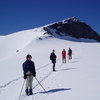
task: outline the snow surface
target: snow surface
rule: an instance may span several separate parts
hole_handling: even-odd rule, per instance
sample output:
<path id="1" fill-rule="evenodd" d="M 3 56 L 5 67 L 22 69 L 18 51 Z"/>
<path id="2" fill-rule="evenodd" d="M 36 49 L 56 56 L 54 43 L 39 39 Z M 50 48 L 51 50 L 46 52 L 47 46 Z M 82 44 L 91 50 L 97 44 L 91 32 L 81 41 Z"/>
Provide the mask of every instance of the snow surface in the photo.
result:
<path id="1" fill-rule="evenodd" d="M 58 38 L 47 35 L 43 35 L 45 32 L 42 27 L 34 29 L 18 32 L 10 35 L 4 36 L 0 36 L 0 88 L 0 100 L 18 100 L 22 85 L 24 81 L 23 77 L 22 64 L 25 60 L 25 58 L 27 54 L 31 54 L 33 58 L 32 59 L 35 63 L 37 75 L 37 78 L 41 83 L 47 92 L 46 94 L 44 91 L 35 79 L 34 78 L 33 85 L 33 89 L 34 95 L 32 96 L 25 96 L 25 85 L 21 95 L 20 100 L 32 100 L 32 98 L 35 100 L 100 100 L 100 60 L 99 62 L 100 56 L 99 54 L 100 50 L 100 43 L 94 43 L 74 42 L 63 39 Z M 68 58 L 66 64 L 62 64 L 61 57 L 61 51 L 65 48 L 67 52 L 69 47 L 73 50 L 73 59 L 69 61 L 68 62 Z M 49 58 L 52 49 L 56 50 L 57 59 L 56 68 L 57 72 L 52 72 L 52 64 Z"/>

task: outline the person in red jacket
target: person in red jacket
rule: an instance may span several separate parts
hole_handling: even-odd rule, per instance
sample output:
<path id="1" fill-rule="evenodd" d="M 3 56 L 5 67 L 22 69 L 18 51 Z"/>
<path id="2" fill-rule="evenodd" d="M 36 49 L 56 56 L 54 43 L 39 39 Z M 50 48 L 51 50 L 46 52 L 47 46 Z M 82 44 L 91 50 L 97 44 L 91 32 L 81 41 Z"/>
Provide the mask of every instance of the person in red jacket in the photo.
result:
<path id="1" fill-rule="evenodd" d="M 63 49 L 62 54 L 62 63 L 66 63 L 66 53 L 65 49 Z"/>

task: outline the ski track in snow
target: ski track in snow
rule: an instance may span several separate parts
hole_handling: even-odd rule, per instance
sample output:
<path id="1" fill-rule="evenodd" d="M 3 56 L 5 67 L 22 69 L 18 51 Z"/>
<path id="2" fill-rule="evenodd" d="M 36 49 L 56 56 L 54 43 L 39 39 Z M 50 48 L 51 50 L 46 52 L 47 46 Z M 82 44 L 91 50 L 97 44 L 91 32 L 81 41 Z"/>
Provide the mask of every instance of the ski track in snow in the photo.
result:
<path id="1" fill-rule="evenodd" d="M 51 71 L 47 72 L 49 73 L 44 76 L 46 77 L 43 77 L 40 81 L 39 79 L 40 84 L 43 82 L 54 73 L 51 68 Z M 23 93 L 21 99 L 22 100 L 26 99 L 24 98 L 27 97 L 25 94 L 26 93 Z M 39 100 L 43 100 L 51 93 L 47 93 L 46 96 L 45 96 L 41 99 Z M 38 85 L 39 87 L 39 83 L 38 83 L 31 89 L 35 89 Z M 63 64 L 60 64 L 57 68 L 57 69 L 61 67 Z M 47 66 L 51 64 L 53 64 L 51 63 L 49 64 L 47 64 Z M 39 92 L 35 93 L 36 96 L 37 93 Z M 56 60 L 59 61 L 59 60 L 60 59 Z M 44 67 L 45 67 L 45 66 L 44 65 Z M 42 67 L 41 66 L 41 68 L 42 68 Z M 40 69 L 39 68 L 39 70 L 40 70 Z M 55 71 L 55 73 L 56 73 L 56 72 Z M 33 93 L 33 95 L 34 95 L 34 94 Z"/>
<path id="2" fill-rule="evenodd" d="M 8 82 L 3 85 L 0 86 L 0 89 L 5 88 L 11 84 L 17 81 L 22 78 L 24 77 L 22 76 L 20 77 L 19 77 Z M 41 67 L 35 70 L 38 71 L 52 64 L 53 63 L 49 63 L 45 65 L 44 65 Z M 48 75 L 45 75 L 47 76 L 43 78 L 41 81 L 45 80 L 46 77 L 48 77 Z M 57 62 L 59 60 L 58 58 Z M 50 74 L 49 72 L 48 74 Z"/>
<path id="3" fill-rule="evenodd" d="M 1 86 L 0 85 L 0 89 L 5 88 L 11 84 L 23 78 L 21 77 L 23 76 L 19 77 L 11 81 L 10 81 L 7 83 Z M 43 82 L 50 76 L 54 73 L 52 70 L 52 67 L 51 70 L 40 80 L 39 81 L 41 84 Z M 39 71 L 44 68 L 48 68 L 46 67 L 50 65 L 53 63 L 49 63 L 45 65 L 44 65 L 36 70 Z M 22 93 L 21 98 L 20 100 L 24 100 L 26 98 L 24 97 L 28 97 L 24 94 L 26 93 Z M 50 96 L 50 93 L 47 93 L 45 96 L 40 99 L 40 100 L 44 100 L 49 94 Z M 39 83 L 38 83 L 31 89 L 34 89 L 39 86 Z M 57 71 L 62 65 L 64 64 L 60 64 L 57 68 Z M 38 91 L 36 94 L 35 92 L 35 95 L 39 93 Z M 58 62 L 60 59 L 57 59 Z M 56 73 L 58 73 L 58 72 L 54 72 Z"/>
<path id="4" fill-rule="evenodd" d="M 52 70 L 48 73 L 48 74 L 39 81 L 41 84 L 43 82 L 54 73 Z M 44 100 L 52 93 L 44 92 L 46 95 L 39 100 Z M 27 97 L 25 94 L 26 93 L 22 94 L 22 99 L 20 100 L 25 100 L 23 99 L 27 100 L 24 98 Z M 57 68 L 57 70 L 62 66 L 64 65 L 62 64 L 60 64 Z M 35 92 L 37 93 L 33 93 L 32 98 L 33 96 L 33 95 L 37 95 L 38 93 L 42 93 L 40 92 Z M 39 84 L 38 83 L 32 88 L 35 89 Z M 59 72 L 54 72 L 57 73 Z"/>
<path id="5" fill-rule="evenodd" d="M 56 75 L 54 77 L 59 73 L 60 72 L 58 72 L 61 67 L 62 65 L 63 67 L 63 62 L 61 65 L 60 63 L 58 67 L 57 68 L 57 72 L 53 72 L 52 70 L 43 78 L 38 82 L 42 83 L 44 81 L 54 73 L 56 73 Z M 44 100 L 52 93 L 44 92 L 46 95 L 39 100 Z M 33 88 L 34 89 L 40 84 L 36 84 Z M 41 92 L 37 92 L 32 95 L 35 95 L 39 93 L 41 93 Z M 25 93 L 24 95 L 24 99 L 26 97 Z M 57 61 L 60 60 L 59 58 Z M 71 89 L 70 87 L 69 90 Z M 74 69 L 73 67 L 72 69 Z M 22 98 L 21 100 L 23 100 Z M 69 64 L 69 61 L 68 62 Z"/>
<path id="6" fill-rule="evenodd" d="M 21 77 L 19 77 L 8 82 L 3 85 L 0 86 L 0 89 L 5 88 L 11 84 L 17 81 L 23 77 L 22 75 Z M 41 69 L 46 67 L 51 64 L 53 63 L 49 63 L 37 69 L 37 71 L 41 70 Z"/>
<path id="7" fill-rule="evenodd" d="M 20 77 L 15 79 L 11 81 L 10 81 L 7 83 L 1 86 L 0 85 L 0 89 L 5 88 L 11 84 L 17 81 L 21 78 L 23 77 Z"/>

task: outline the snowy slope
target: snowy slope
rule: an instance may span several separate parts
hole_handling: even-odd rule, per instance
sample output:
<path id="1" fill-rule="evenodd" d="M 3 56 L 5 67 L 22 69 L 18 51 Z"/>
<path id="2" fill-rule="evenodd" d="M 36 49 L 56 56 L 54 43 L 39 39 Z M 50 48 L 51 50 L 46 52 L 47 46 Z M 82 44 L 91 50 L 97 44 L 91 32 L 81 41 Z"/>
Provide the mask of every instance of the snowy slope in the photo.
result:
<path id="1" fill-rule="evenodd" d="M 100 90 L 100 80 L 99 76 L 100 72 L 100 63 L 99 58 L 100 60 L 100 55 L 98 55 L 100 50 L 100 43 L 93 43 L 73 42 L 61 39 L 47 35 L 43 35 L 45 32 L 42 28 L 41 26 L 40 28 L 19 32 L 6 36 L 0 37 L 0 59 L 0 100 L 18 100 L 19 95 L 21 90 L 24 79 L 22 77 L 23 73 L 22 68 L 22 64 L 25 60 L 25 55 L 30 54 L 34 57 L 32 58 L 35 63 L 37 75 L 37 78 L 41 83 L 44 87 L 46 89 L 47 93 L 44 92 L 35 79 L 34 80 L 33 85 L 33 89 L 34 95 L 30 96 L 26 97 L 24 92 L 25 88 L 23 89 L 20 100 L 32 100 L 32 97 L 33 97 L 34 100 L 67 100 L 100 100 L 100 94 L 99 96 Z M 64 47 L 67 51 L 69 47 L 71 47 L 73 51 L 73 59 L 65 64 L 62 64 L 61 59 L 61 52 Z M 56 68 L 57 72 L 52 72 L 52 65 L 50 60 L 49 59 L 50 54 L 53 48 L 54 49 L 56 50 L 57 59 Z M 15 51 L 19 50 L 19 52 Z"/>

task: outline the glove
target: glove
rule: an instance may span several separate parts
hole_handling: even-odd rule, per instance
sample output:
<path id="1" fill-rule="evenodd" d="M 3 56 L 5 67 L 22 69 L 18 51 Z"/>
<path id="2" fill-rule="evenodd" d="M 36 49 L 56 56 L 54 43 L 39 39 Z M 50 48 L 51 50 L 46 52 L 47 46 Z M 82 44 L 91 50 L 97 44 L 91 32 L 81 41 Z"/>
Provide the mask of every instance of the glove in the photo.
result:
<path id="1" fill-rule="evenodd" d="M 31 74 L 35 77 L 36 77 L 36 74 Z"/>
<path id="2" fill-rule="evenodd" d="M 28 76 L 24 75 L 24 79 L 28 78 L 26 77 Z"/>

